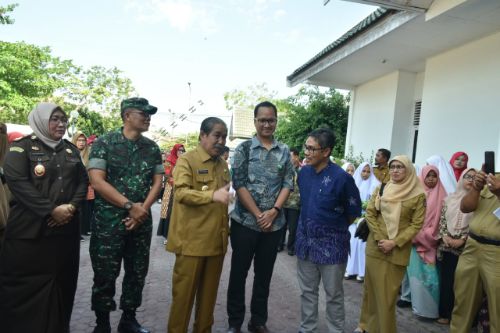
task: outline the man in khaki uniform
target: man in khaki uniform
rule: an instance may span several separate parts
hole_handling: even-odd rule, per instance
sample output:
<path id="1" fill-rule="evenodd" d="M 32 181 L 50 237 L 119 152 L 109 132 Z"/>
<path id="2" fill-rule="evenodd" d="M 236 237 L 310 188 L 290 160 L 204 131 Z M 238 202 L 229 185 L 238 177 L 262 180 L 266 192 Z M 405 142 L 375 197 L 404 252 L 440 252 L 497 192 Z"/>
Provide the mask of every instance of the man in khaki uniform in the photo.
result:
<path id="1" fill-rule="evenodd" d="M 455 283 L 454 287 L 455 301 L 450 328 L 450 333 L 465 333 L 470 331 L 474 319 L 480 307 L 483 295 L 483 289 L 486 294 L 488 302 L 488 309 L 491 332 L 500 332 L 500 179 L 491 174 L 487 175 L 480 170 L 475 177 L 473 187 L 462 200 L 461 209 L 463 213 L 474 212 L 474 216 L 469 224 L 469 236 L 462 254 L 460 255 L 455 275 Z"/>
<path id="2" fill-rule="evenodd" d="M 224 149 L 227 133 L 227 126 L 220 118 L 210 117 L 202 122 L 200 131 L 199 144 L 195 149 L 184 154 L 178 159 L 174 173 L 174 200 L 170 227 L 166 249 L 176 254 L 176 260 L 173 273 L 172 303 L 167 331 L 171 333 L 187 333 L 195 296 L 197 301 L 193 333 L 209 333 L 213 324 L 213 314 L 221 272 L 228 241 L 228 204 L 231 198 L 229 191 L 230 174 L 226 163 L 220 156 Z"/>
<path id="3" fill-rule="evenodd" d="M 388 164 L 389 158 L 390 160 L 391 153 L 388 149 L 380 148 L 377 152 L 375 158 L 375 165 L 373 169 L 374 174 L 378 180 L 382 183 L 386 184 L 390 179 L 389 169 Z"/>

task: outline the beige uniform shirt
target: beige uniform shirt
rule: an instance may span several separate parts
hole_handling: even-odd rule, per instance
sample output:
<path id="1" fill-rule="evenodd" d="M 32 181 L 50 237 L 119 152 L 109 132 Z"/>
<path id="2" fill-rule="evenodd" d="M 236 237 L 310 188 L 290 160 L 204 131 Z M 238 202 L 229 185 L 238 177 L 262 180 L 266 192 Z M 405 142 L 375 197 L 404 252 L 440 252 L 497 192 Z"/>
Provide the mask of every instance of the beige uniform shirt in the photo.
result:
<path id="1" fill-rule="evenodd" d="M 485 187 L 480 194 L 480 199 L 477 207 L 473 214 L 474 214 L 469 224 L 469 229 L 473 234 L 487 238 L 500 241 L 500 221 L 493 213 L 496 209 L 500 208 L 500 200 Z"/>
<path id="2" fill-rule="evenodd" d="M 373 170 L 374 174 L 378 180 L 382 183 L 388 183 L 390 179 L 389 168 L 387 164 L 386 166 L 382 167 L 374 167 Z"/>
<path id="3" fill-rule="evenodd" d="M 213 192 L 230 182 L 230 176 L 227 164 L 222 158 L 212 158 L 200 145 L 193 150 L 182 155 L 177 161 L 174 171 L 174 200 L 166 249 L 177 254 L 189 256 L 211 256 L 224 255 L 227 249 L 229 224 L 227 205 L 212 202 Z"/>
<path id="4" fill-rule="evenodd" d="M 397 243 L 391 254 L 386 255 L 378 249 L 378 241 L 384 239 L 388 239 L 387 229 L 381 213 L 377 211 L 374 204 L 376 196 L 373 195 L 366 210 L 366 218 L 370 231 L 366 247 L 366 255 L 385 260 L 397 265 L 407 266 L 408 265 L 411 248 L 411 239 L 419 232 L 423 225 L 425 217 L 426 207 L 426 197 L 423 193 L 415 197 L 402 202 L 401 212 L 397 236 L 393 240 Z"/>

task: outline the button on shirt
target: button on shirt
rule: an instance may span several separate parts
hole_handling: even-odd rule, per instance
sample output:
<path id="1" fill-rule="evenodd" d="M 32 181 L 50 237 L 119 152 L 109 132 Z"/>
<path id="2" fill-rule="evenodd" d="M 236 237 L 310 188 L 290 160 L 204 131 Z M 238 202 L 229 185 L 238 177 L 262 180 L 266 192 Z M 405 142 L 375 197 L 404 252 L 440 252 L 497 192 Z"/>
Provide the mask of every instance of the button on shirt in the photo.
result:
<path id="1" fill-rule="evenodd" d="M 310 166 L 305 166 L 301 169 L 298 180 L 301 200 L 301 211 L 297 230 L 296 247 L 296 256 L 303 260 L 308 260 L 316 264 L 342 264 L 347 262 L 350 234 L 348 230 L 350 217 L 356 217 L 361 215 L 361 203 L 359 191 L 355 184 L 354 179 L 337 165 L 330 162 L 327 166 L 318 173 Z"/>
<path id="2" fill-rule="evenodd" d="M 293 182 L 294 170 L 290 158 L 289 148 L 284 144 L 274 140 L 270 149 L 266 149 L 255 136 L 251 140 L 241 143 L 235 150 L 231 169 L 232 173 L 233 186 L 235 190 L 244 187 L 249 191 L 257 206 L 262 212 L 273 208 L 281 189 L 286 188 L 293 189 Z M 237 200 L 231 218 L 237 222 L 255 231 L 262 231 L 258 225 L 255 218 L 243 205 L 240 200 Z M 272 231 L 280 230 L 285 224 L 284 213 L 281 211 L 273 222 Z"/>

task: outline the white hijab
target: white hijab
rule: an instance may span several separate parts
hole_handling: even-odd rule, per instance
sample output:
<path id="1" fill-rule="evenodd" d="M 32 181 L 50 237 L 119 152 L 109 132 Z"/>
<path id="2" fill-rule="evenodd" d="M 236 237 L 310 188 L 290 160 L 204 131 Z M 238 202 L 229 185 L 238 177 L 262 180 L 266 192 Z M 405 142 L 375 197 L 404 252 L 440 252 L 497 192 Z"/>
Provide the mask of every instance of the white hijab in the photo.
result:
<path id="1" fill-rule="evenodd" d="M 439 171 L 439 176 L 440 180 L 444 187 L 448 195 L 456 191 L 457 182 L 455 176 L 453 169 L 449 162 L 445 160 L 442 156 L 437 155 L 433 155 L 426 160 L 427 165 L 432 165 L 437 167 Z"/>
<path id="2" fill-rule="evenodd" d="M 53 112 L 57 109 L 64 113 L 62 109 L 57 105 L 53 103 L 43 102 L 36 105 L 34 109 L 29 113 L 28 120 L 29 124 L 34 133 L 40 140 L 53 149 L 62 141 L 60 140 L 56 141 L 56 140 L 51 139 L 49 129 L 49 120 Z"/>
<path id="3" fill-rule="evenodd" d="M 362 201 L 367 201 L 373 193 L 376 187 L 380 185 L 380 181 L 376 177 L 373 172 L 373 167 L 367 162 L 362 162 L 355 171 L 353 177 L 358 188 L 360 193 L 360 197 Z M 362 172 L 365 166 L 369 166 L 370 170 L 370 174 L 369 179 L 363 180 L 362 176 Z"/>

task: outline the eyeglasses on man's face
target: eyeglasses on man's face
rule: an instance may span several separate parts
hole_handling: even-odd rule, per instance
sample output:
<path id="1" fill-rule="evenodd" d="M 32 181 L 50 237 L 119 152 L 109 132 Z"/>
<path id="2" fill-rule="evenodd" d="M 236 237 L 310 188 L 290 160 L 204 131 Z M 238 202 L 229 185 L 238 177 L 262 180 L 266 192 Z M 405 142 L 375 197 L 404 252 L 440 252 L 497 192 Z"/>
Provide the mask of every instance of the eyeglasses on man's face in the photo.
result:
<path id="1" fill-rule="evenodd" d="M 320 147 L 318 148 L 311 146 L 305 145 L 304 143 L 303 148 L 304 149 L 302 150 L 307 151 L 314 153 L 314 152 L 323 150 L 325 148 Z"/>
<path id="2" fill-rule="evenodd" d="M 275 118 L 255 118 L 259 125 L 264 125 L 266 124 L 272 126 L 276 124 L 277 123 L 277 119 Z"/>
<path id="3" fill-rule="evenodd" d="M 468 174 L 463 177 L 463 178 L 468 181 L 473 181 L 475 179 L 475 175 L 472 175 Z"/>
<path id="4" fill-rule="evenodd" d="M 394 170 L 401 171 L 405 169 L 405 166 L 403 165 L 391 165 L 389 168 L 390 171 L 396 171 Z"/>

